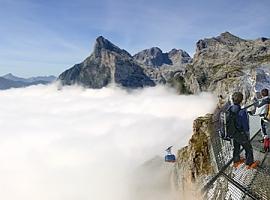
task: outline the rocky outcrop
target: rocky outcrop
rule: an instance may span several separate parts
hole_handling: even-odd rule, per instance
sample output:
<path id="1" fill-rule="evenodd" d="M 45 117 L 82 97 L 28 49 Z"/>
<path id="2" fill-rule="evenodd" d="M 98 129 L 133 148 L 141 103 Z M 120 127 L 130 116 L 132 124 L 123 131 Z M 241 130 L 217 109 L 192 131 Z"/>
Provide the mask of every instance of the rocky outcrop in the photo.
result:
<path id="1" fill-rule="evenodd" d="M 266 38 L 262 38 L 255 40 L 245 40 L 235 36 L 228 32 L 226 32 L 217 37 L 207 39 L 199 40 L 196 45 L 196 52 L 193 59 L 193 62 L 187 66 L 185 76 L 184 75 L 186 88 L 193 93 L 197 93 L 203 91 L 208 91 L 213 92 L 218 95 L 222 94 L 226 96 L 234 91 L 242 91 L 245 95 L 246 99 L 250 98 L 252 91 L 253 83 L 252 81 L 256 75 L 258 68 L 262 66 L 270 66 L 270 40 Z"/>
<path id="2" fill-rule="evenodd" d="M 106 39 L 101 36 L 96 39 L 96 41 L 93 53 L 81 63 L 76 65 L 62 73 L 59 77 L 60 82 L 64 85 L 78 84 L 86 87 L 95 88 L 101 88 L 111 83 L 115 83 L 124 87 L 133 88 L 148 86 L 154 86 L 157 84 L 165 84 L 173 77 L 174 73 L 179 72 L 183 73 L 185 69 L 186 64 L 191 62 L 191 58 L 185 51 L 174 49 L 168 53 L 163 53 L 159 48 L 155 47 L 140 52 L 132 56 L 126 51 L 116 46 Z"/>

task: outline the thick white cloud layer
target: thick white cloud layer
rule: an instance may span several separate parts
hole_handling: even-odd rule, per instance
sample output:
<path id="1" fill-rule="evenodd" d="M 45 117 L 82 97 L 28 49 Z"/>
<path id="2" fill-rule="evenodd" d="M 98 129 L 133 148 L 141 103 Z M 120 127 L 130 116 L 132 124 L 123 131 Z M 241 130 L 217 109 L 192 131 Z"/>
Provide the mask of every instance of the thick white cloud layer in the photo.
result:
<path id="1" fill-rule="evenodd" d="M 48 86 L 35 86 L 22 89 L 13 89 L 0 92 L 0 199 L 11 200 L 124 200 L 130 199 L 128 175 L 144 162 L 156 155 L 162 155 L 167 146 L 174 145 L 177 149 L 187 144 L 192 132 L 192 123 L 195 118 L 213 110 L 215 103 L 214 98 L 208 94 L 203 94 L 196 96 L 180 96 L 167 88 L 159 87 L 143 89 L 130 92 L 114 87 L 97 90 L 68 87 L 58 91 L 55 85 Z"/>

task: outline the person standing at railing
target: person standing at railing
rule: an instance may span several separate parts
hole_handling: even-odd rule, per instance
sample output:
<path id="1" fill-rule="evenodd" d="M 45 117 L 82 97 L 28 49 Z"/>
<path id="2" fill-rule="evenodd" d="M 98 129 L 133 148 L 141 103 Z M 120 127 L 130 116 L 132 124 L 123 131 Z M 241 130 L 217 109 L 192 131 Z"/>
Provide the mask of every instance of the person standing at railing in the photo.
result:
<path id="1" fill-rule="evenodd" d="M 269 93 L 268 89 L 264 88 L 266 89 L 262 89 L 260 95 L 261 93 L 261 98 L 256 101 L 258 101 L 256 105 L 255 103 L 256 110 L 254 115 L 256 115 L 260 116 L 261 120 L 261 130 L 263 139 L 258 141 L 264 143 L 264 147 L 262 151 L 263 152 L 267 152 L 269 151 L 270 139 L 269 140 L 270 136 L 269 130 L 270 126 L 270 105 L 269 107 L 270 101 Z"/>
<path id="2" fill-rule="evenodd" d="M 247 166 L 248 170 L 249 169 L 257 167 L 258 163 L 257 160 L 255 163 L 254 160 L 253 151 L 252 146 L 250 142 L 249 123 L 249 120 L 248 115 L 246 109 L 241 109 L 241 104 L 243 100 L 243 94 L 240 92 L 235 92 L 232 96 L 233 105 L 231 107 L 231 112 L 235 113 L 236 115 L 236 124 L 237 130 L 234 135 L 233 138 L 233 148 L 234 146 L 233 153 L 233 157 L 234 167 L 237 167 L 244 162 L 244 160 L 240 158 L 240 147 L 242 146 L 245 151 L 245 155 L 246 157 L 245 162 Z"/>

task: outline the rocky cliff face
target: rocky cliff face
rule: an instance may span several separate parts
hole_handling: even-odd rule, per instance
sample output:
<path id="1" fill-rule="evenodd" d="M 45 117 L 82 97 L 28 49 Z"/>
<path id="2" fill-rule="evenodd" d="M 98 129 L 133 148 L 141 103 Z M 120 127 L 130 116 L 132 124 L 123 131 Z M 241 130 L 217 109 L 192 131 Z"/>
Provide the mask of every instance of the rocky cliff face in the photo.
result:
<path id="1" fill-rule="evenodd" d="M 179 70 L 183 71 L 187 63 L 189 63 L 191 59 L 187 53 L 181 50 L 173 50 L 168 53 L 163 53 L 160 49 L 156 47 L 140 52 L 136 55 L 132 56 L 126 51 L 116 46 L 101 36 L 97 38 L 93 53 L 81 63 L 76 65 L 62 73 L 59 77 L 59 79 L 63 85 L 68 85 L 77 84 L 92 88 L 101 88 L 111 83 L 115 83 L 128 88 L 134 88 L 148 86 L 154 86 L 159 83 L 165 84 L 175 71 Z"/>
<path id="2" fill-rule="evenodd" d="M 198 187 L 202 185 L 205 181 L 207 177 L 213 174 L 215 170 L 215 166 L 213 164 L 210 152 L 210 146 L 211 148 L 210 139 L 211 135 L 214 133 L 212 123 L 212 115 L 209 114 L 204 117 L 200 117 L 194 121 L 193 126 L 193 135 L 188 144 L 189 145 L 178 151 L 177 155 L 177 159 L 173 175 L 176 187 L 180 191 L 179 194 L 184 196 L 180 198 L 186 199 L 187 196 L 190 196 L 190 193 L 199 196 Z"/>
<path id="3" fill-rule="evenodd" d="M 207 39 L 199 40 L 196 45 L 196 53 L 191 64 L 186 67 L 185 82 L 188 89 L 193 93 L 197 93 L 201 91 L 208 91 L 213 92 L 219 95 L 221 94 L 226 96 L 234 91 L 243 91 L 247 100 L 251 95 L 253 84 L 252 80 L 256 79 L 257 69 L 266 66 L 270 67 L 270 40 L 266 38 L 262 38 L 255 40 L 245 40 L 235 36 L 228 32 L 226 32 L 217 37 Z"/>

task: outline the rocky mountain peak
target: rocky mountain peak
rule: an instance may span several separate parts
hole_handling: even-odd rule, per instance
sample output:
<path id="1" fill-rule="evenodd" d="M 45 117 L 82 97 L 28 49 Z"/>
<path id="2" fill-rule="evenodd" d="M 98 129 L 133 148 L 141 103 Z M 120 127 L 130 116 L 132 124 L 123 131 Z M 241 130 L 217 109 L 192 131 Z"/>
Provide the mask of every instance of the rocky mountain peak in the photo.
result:
<path id="1" fill-rule="evenodd" d="M 172 57 L 176 55 L 180 55 L 182 57 L 187 57 L 191 59 L 190 55 L 185 51 L 180 49 L 174 49 L 176 48 L 172 49 L 172 50 L 168 52 L 168 56 L 171 57 Z"/>
<path id="2" fill-rule="evenodd" d="M 216 37 L 217 40 L 222 43 L 226 45 L 235 45 L 237 43 L 247 41 L 245 40 L 240 38 L 234 35 L 229 32 L 223 32 L 225 33 L 221 33 L 220 36 Z"/>
<path id="3" fill-rule="evenodd" d="M 102 36 L 100 36 L 96 39 L 95 48 L 96 49 L 101 48 L 110 49 L 108 50 L 113 50 L 115 48 L 119 48 L 113 44 L 108 40 Z"/>
<path id="4" fill-rule="evenodd" d="M 225 38 L 240 38 L 227 31 L 222 33 L 221 32 L 220 36 L 216 36 L 218 37 Z"/>
<path id="5" fill-rule="evenodd" d="M 164 64 L 171 64 L 173 63 L 169 60 L 168 55 L 164 54 L 161 49 L 160 49 L 157 47 L 153 47 L 149 49 L 146 49 L 134 55 L 133 58 L 139 63 L 148 66 L 155 67 L 159 67 L 163 65 Z"/>
<path id="6" fill-rule="evenodd" d="M 139 63 L 147 66 L 154 67 L 158 67 L 172 65 L 179 66 L 183 64 L 187 63 L 191 61 L 191 58 L 188 53 L 180 49 L 173 49 L 169 52 L 167 53 L 163 53 L 161 49 L 157 47 L 153 47 L 149 49 L 146 49 L 134 55 L 133 58 Z"/>
<path id="7" fill-rule="evenodd" d="M 147 50 L 146 51 L 146 52 L 148 55 L 157 56 L 162 54 L 162 50 L 160 48 L 156 47 L 153 47 Z"/>
<path id="8" fill-rule="evenodd" d="M 4 76 L 1 76 L 4 78 L 15 77 L 12 73 L 7 73 L 9 74 L 5 74 Z"/>
<path id="9" fill-rule="evenodd" d="M 179 50 L 174 48 L 168 53 L 170 57 L 171 56 L 172 56 L 179 53 L 181 50 Z"/>
<path id="10" fill-rule="evenodd" d="M 240 38 L 234 35 L 229 32 L 223 32 L 225 33 L 221 33 L 219 36 L 215 37 L 202 39 L 200 40 L 196 43 L 197 51 L 201 51 L 202 50 L 213 46 L 214 48 L 216 45 L 229 46 L 233 46 L 237 44 L 237 43 L 246 42 L 246 40 Z"/>
<path id="11" fill-rule="evenodd" d="M 144 55 L 145 56 L 154 58 L 162 56 L 163 53 L 161 49 L 157 47 L 153 47 L 148 49 L 143 50 L 140 52 L 134 55 L 134 57 L 136 57 L 140 55 Z"/>
<path id="12" fill-rule="evenodd" d="M 67 85 L 78 84 L 86 87 L 95 88 L 101 88 L 111 83 L 120 85 L 124 87 L 133 88 L 148 86 L 154 86 L 155 82 L 148 77 L 144 72 L 144 69 L 134 61 L 132 57 L 128 52 L 123 49 L 121 49 L 102 36 L 99 36 L 96 40 L 93 53 L 82 62 L 75 65 L 61 74 L 58 79 L 63 85 Z"/>
<path id="13" fill-rule="evenodd" d="M 125 56 L 131 57 L 131 55 L 126 51 L 122 49 L 121 49 L 102 36 L 99 36 L 96 40 L 94 47 L 94 50 L 93 55 L 96 57 L 100 57 L 100 54 L 102 50 L 105 50 L 117 53 L 123 55 L 127 55 Z"/>

